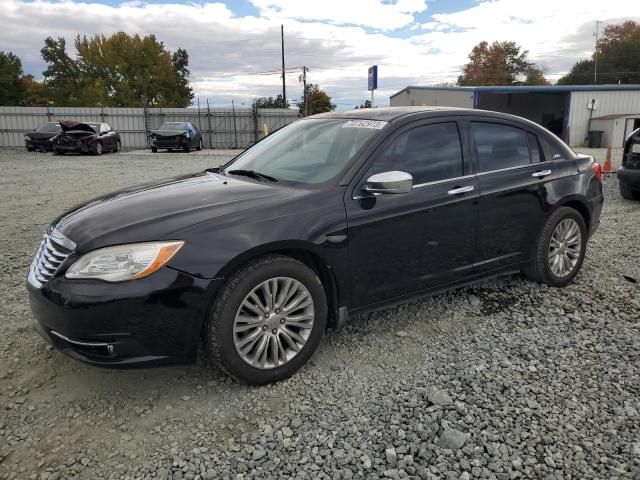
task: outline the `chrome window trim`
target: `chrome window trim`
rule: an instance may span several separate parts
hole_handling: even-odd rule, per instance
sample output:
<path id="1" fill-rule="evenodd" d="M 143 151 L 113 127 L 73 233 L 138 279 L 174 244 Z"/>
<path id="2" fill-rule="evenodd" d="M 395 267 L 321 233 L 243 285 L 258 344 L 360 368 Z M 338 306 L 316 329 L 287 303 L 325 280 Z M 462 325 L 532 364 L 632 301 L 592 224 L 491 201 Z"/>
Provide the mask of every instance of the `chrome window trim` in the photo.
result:
<path id="1" fill-rule="evenodd" d="M 560 159 L 558 160 L 547 161 L 537 162 L 532 162 L 525 165 L 521 165 L 513 167 L 508 167 L 506 168 L 477 173 L 476 175 L 479 176 L 495 173 L 505 172 L 508 171 L 520 169 L 528 167 L 540 166 L 549 165 L 554 165 L 562 161 L 566 161 L 566 159 Z"/>
<path id="2" fill-rule="evenodd" d="M 421 188 L 425 186 L 435 185 L 440 184 L 447 182 L 468 179 L 472 178 L 476 175 L 474 174 L 470 174 L 468 175 L 464 175 L 462 176 L 449 178 L 440 180 L 413 185 L 412 189 Z"/>

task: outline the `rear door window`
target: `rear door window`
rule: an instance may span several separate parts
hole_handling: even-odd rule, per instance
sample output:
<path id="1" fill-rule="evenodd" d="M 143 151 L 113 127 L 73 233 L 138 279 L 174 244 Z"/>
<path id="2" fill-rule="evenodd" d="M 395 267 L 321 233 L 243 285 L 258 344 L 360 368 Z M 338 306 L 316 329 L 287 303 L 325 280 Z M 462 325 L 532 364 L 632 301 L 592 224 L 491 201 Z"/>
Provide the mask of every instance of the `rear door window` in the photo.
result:
<path id="1" fill-rule="evenodd" d="M 368 175 L 390 171 L 404 171 L 412 175 L 414 185 L 426 183 L 463 176 L 463 158 L 459 132 L 456 122 L 445 122 L 447 123 L 434 124 L 417 127 L 402 133 L 388 144 L 387 144 L 382 153 L 375 161 Z"/>
<path id="2" fill-rule="evenodd" d="M 477 161 L 477 173 L 487 172 L 528 165 L 531 161 L 527 132 L 519 128 L 501 124 L 480 122 L 471 122 L 470 126 L 472 138 L 475 146 Z"/>

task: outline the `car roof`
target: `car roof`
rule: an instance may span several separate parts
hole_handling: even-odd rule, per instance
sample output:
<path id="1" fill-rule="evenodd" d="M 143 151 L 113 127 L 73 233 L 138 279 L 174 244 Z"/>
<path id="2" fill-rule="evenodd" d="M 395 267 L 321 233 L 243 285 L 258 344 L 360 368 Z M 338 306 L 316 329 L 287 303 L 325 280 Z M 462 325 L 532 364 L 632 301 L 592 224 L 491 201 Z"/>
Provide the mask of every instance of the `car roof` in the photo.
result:
<path id="1" fill-rule="evenodd" d="M 406 106 L 403 107 L 367 108 L 351 110 L 342 112 L 332 112 L 315 115 L 309 118 L 363 119 L 385 121 L 391 121 L 409 115 L 423 114 L 432 112 L 435 113 L 449 112 L 453 114 L 477 111 L 472 109 L 451 107 L 435 107 L 413 106 Z"/>

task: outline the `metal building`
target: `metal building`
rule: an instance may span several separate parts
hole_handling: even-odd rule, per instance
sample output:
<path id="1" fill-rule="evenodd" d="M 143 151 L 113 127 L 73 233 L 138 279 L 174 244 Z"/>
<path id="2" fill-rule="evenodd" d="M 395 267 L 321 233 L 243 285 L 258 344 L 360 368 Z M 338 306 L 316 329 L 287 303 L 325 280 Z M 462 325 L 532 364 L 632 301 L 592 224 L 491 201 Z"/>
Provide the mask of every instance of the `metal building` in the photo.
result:
<path id="1" fill-rule="evenodd" d="M 625 136 L 635 128 L 640 127 L 640 85 L 585 85 L 583 86 L 491 86 L 469 87 L 431 87 L 409 86 L 389 97 L 391 106 L 448 106 L 474 108 L 498 111 L 518 115 L 539 123 L 558 135 L 572 146 L 584 146 L 587 141 L 587 132 L 591 130 L 604 130 L 603 146 L 621 147 Z M 616 116 L 619 120 L 612 120 L 612 116 Z"/>

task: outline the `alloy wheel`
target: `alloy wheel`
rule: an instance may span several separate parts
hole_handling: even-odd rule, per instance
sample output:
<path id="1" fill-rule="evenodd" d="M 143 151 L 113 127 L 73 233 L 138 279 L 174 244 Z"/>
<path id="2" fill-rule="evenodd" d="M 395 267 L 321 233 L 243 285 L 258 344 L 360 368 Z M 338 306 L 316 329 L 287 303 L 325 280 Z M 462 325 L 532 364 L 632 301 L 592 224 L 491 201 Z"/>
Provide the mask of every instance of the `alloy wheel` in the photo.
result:
<path id="1" fill-rule="evenodd" d="M 578 224 L 573 218 L 565 218 L 556 226 L 551 237 L 548 252 L 548 260 L 549 266 L 553 274 L 560 278 L 566 277 L 572 273 L 576 267 L 580 258 L 582 243 L 582 234 Z"/>
<path id="2" fill-rule="evenodd" d="M 301 282 L 289 277 L 275 277 L 260 283 L 244 298 L 236 314 L 233 327 L 233 338 L 236 351 L 244 362 L 254 367 L 262 369 L 272 369 L 286 364 L 300 352 L 310 337 L 314 322 L 315 314 L 313 299 L 309 291 Z"/>

